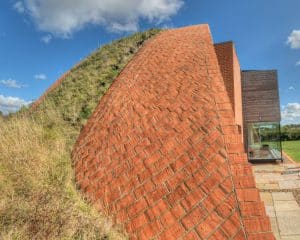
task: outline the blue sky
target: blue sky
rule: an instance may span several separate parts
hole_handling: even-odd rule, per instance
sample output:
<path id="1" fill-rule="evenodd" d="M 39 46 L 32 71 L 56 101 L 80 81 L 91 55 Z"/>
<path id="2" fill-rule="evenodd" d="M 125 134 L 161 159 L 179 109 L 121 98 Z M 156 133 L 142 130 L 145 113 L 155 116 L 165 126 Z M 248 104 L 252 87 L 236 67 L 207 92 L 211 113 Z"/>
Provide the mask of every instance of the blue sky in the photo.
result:
<path id="1" fill-rule="evenodd" d="M 151 27 L 177 27 L 202 23 L 209 23 L 215 42 L 234 40 L 242 69 L 277 69 L 279 73 L 280 96 L 281 100 L 283 123 L 300 123 L 300 12 L 300 0 L 221 0 L 84 0 L 5 0 L 0 2 L 0 111 L 4 112 L 17 110 L 20 105 L 29 103 L 40 96 L 58 77 L 91 52 L 101 45 L 134 32 L 147 29 Z"/>

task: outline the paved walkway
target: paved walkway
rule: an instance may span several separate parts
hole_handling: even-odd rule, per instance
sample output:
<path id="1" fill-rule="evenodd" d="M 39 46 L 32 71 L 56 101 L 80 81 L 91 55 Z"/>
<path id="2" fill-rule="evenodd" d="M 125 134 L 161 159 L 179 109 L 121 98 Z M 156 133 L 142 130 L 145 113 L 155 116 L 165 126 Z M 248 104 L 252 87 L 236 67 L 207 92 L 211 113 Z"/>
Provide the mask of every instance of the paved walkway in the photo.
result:
<path id="1" fill-rule="evenodd" d="M 254 172 L 257 186 L 260 190 L 262 200 L 265 203 L 267 215 L 271 218 L 272 229 L 275 235 L 276 239 L 285 240 L 300 240 L 300 207 L 299 203 L 300 193 L 300 164 L 288 163 L 278 163 L 276 164 L 257 164 L 253 165 Z"/>

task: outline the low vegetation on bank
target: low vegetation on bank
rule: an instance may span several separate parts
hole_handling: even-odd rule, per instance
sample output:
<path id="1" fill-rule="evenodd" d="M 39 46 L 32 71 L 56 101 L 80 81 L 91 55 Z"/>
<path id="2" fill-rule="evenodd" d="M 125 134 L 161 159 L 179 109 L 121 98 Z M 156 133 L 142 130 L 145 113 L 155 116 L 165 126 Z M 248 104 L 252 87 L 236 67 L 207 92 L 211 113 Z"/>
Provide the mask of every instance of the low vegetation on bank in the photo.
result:
<path id="1" fill-rule="evenodd" d="M 156 34 L 160 30 L 151 30 L 143 33 L 138 33 L 105 46 L 95 52 L 73 69 L 60 86 L 48 94 L 41 104 L 33 110 L 29 111 L 25 109 L 18 113 L 4 118 L 0 116 L 0 239 L 123 239 L 127 238 L 117 226 L 112 226 L 110 220 L 96 211 L 90 204 L 85 201 L 75 186 L 74 173 L 72 166 L 71 151 L 82 126 L 92 113 L 99 100 L 122 69 L 147 39 Z"/>
<path id="2" fill-rule="evenodd" d="M 40 119 L 21 116 L 13 117 L 8 120 L 0 120 L 0 190 L 1 194 L 0 201 L 0 239 L 116 239 L 125 239 L 118 230 L 113 228 L 109 220 L 99 214 L 87 203 L 83 199 L 77 191 L 75 187 L 70 155 L 71 146 L 78 131 L 62 122 L 56 112 L 50 111 Z"/>

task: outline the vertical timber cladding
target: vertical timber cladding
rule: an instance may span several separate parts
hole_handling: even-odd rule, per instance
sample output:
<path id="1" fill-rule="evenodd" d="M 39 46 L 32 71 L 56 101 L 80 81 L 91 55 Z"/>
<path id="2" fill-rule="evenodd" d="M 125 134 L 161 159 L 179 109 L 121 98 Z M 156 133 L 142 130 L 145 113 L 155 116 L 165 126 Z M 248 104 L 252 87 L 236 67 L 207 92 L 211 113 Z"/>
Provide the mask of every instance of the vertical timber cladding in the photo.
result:
<path id="1" fill-rule="evenodd" d="M 247 139 L 247 124 L 255 122 L 280 122 L 281 118 L 280 113 L 280 108 L 278 87 L 277 72 L 276 70 L 249 70 L 247 71 L 242 71 L 242 86 L 243 106 L 244 128 L 245 135 L 244 138 L 245 143 Z"/>
<path id="2" fill-rule="evenodd" d="M 217 55 L 218 61 L 227 92 L 229 96 L 231 105 L 235 115 L 235 123 L 239 126 L 240 132 L 243 139 L 243 127 L 242 104 L 242 100 L 241 73 L 239 61 L 236 52 L 233 41 L 225 42 L 214 44 L 215 50 Z"/>

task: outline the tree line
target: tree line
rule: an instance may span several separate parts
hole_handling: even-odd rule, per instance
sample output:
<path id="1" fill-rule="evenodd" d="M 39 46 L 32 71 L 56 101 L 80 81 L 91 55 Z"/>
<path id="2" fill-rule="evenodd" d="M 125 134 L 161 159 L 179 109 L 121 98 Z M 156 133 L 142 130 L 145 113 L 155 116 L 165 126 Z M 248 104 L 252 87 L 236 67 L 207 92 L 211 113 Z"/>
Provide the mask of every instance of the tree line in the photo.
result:
<path id="1" fill-rule="evenodd" d="M 296 140 L 300 140 L 300 124 L 291 124 L 289 125 L 285 125 L 281 127 L 281 140 L 284 141 Z"/>

